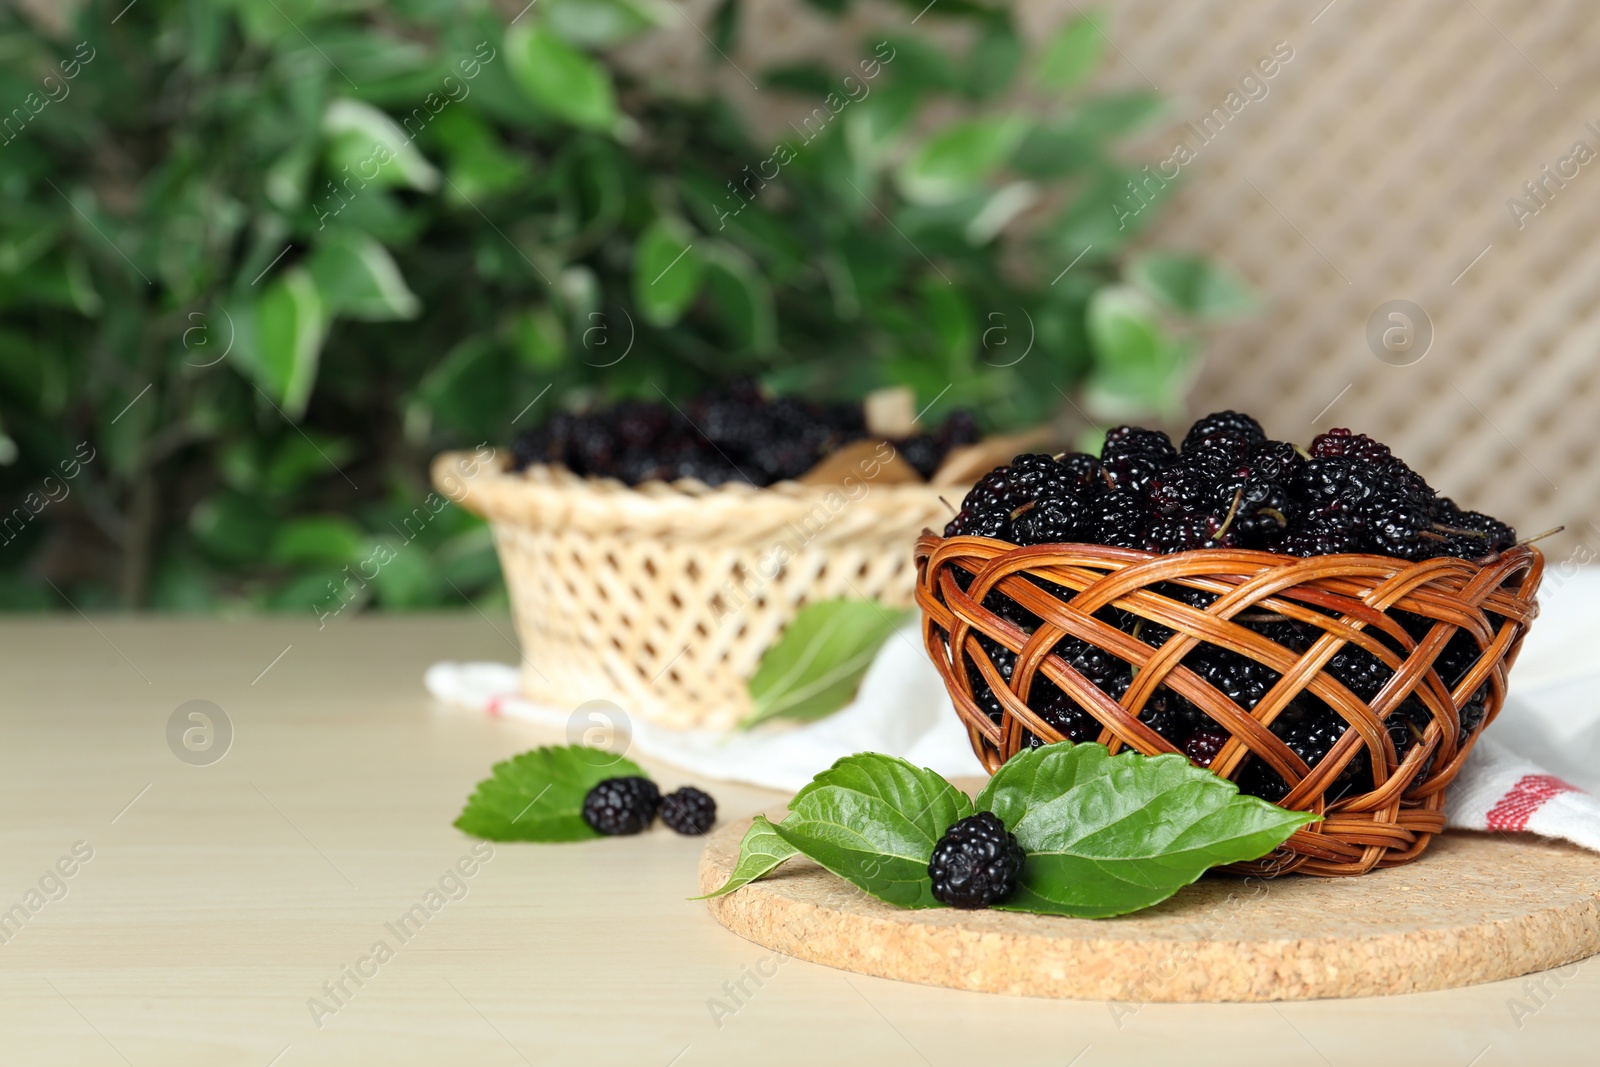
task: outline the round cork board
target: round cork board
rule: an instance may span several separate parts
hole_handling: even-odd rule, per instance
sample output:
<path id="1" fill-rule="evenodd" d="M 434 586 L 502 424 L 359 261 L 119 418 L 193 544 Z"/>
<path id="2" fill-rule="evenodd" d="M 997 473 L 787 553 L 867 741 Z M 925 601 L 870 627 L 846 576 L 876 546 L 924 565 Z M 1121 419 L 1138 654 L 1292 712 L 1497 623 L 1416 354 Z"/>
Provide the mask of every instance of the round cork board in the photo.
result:
<path id="1" fill-rule="evenodd" d="M 1209 875 L 1157 907 L 1117 919 L 1091 920 L 990 911 L 904 910 L 879 902 L 803 857 L 794 857 L 767 878 L 707 903 L 718 922 L 740 936 L 793 957 L 870 975 L 970 990 L 1035 996 L 1133 1001 L 1258 1001 L 1382 995 L 1446 988 L 1505 979 L 1570 963 L 1600 951 L 1600 857 L 1571 845 L 1532 837 L 1454 832 L 1438 836 L 1423 856 L 1412 864 L 1355 877 L 1330 879 L 1293 875 L 1274 880 Z M 726 883 L 749 819 L 724 826 L 710 837 L 699 866 L 702 893 Z"/>

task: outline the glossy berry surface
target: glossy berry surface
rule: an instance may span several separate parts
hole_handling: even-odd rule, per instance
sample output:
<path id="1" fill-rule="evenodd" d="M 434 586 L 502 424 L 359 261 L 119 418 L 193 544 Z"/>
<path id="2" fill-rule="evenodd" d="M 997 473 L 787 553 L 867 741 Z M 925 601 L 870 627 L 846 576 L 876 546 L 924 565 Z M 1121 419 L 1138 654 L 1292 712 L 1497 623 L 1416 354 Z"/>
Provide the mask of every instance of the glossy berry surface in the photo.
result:
<path id="1" fill-rule="evenodd" d="M 1301 556 L 1370 552 L 1415 561 L 1444 556 L 1481 560 L 1516 544 L 1515 529 L 1484 513 L 1464 509 L 1441 495 L 1383 443 L 1342 428 L 1318 435 L 1308 448 L 1268 438 L 1255 418 L 1226 410 L 1195 421 L 1179 450 L 1162 431 L 1123 424 L 1107 432 L 1102 454 L 1024 455 L 984 476 L 964 498 L 959 512 L 946 527 L 946 535 L 975 534 L 1030 545 L 1080 541 L 1161 553 L 1240 547 Z"/>
<path id="2" fill-rule="evenodd" d="M 688 835 L 704 835 L 714 826 L 716 818 L 716 802 L 710 795 L 693 786 L 684 786 L 661 798 L 659 812 L 662 822 L 677 833 Z"/>
<path id="3" fill-rule="evenodd" d="M 1183 441 L 1183 450 L 1187 452 L 1223 435 L 1228 435 L 1258 442 L 1266 440 L 1266 435 L 1260 423 L 1251 416 L 1234 411 L 1228 410 L 1205 416 L 1192 424 Z"/>
<path id="4" fill-rule="evenodd" d="M 659 789 L 650 779 L 636 776 L 628 776 L 604 780 L 590 789 L 584 799 L 581 811 L 582 817 L 591 828 L 604 835 L 628 835 L 640 833 L 648 827 L 654 819 L 661 801 Z"/>
<path id="5" fill-rule="evenodd" d="M 935 845 L 929 860 L 928 870 L 935 899 L 951 907 L 972 910 L 986 908 L 1002 902 L 1015 891 L 1025 858 L 1024 851 L 1000 819 L 991 812 L 983 811 L 954 823 Z"/>

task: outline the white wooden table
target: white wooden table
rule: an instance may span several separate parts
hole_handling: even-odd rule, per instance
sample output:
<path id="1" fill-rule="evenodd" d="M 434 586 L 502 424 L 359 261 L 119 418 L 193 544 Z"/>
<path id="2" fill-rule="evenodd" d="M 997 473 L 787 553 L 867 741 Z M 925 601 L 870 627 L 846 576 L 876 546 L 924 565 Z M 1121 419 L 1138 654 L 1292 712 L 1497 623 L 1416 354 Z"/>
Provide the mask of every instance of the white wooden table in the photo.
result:
<path id="1" fill-rule="evenodd" d="M 666 832 L 579 845 L 478 845 L 450 826 L 465 797 L 494 761 L 560 736 L 435 704 L 422 691 L 421 672 L 433 659 L 516 659 L 507 621 L 476 616 L 342 620 L 319 632 L 309 617 L 249 621 L 12 616 L 0 628 L 0 1064 L 248 1067 L 371 1064 L 587 1064 L 667 1065 L 854 1062 L 893 1065 L 1306 1064 L 1474 1067 L 1595 1062 L 1600 1029 L 1600 963 L 1514 982 L 1386 999 L 1259 1005 L 1136 1005 L 1009 998 L 900 984 L 778 958 L 720 928 L 693 902 L 698 843 Z M 206 765 L 180 761 L 167 741 L 168 718 L 191 699 L 220 706 L 235 731 L 227 756 Z M 773 792 L 708 783 L 729 817 L 781 803 Z M 666 786 L 682 780 L 671 768 L 651 768 Z M 417 904 L 426 917 L 398 923 Z"/>

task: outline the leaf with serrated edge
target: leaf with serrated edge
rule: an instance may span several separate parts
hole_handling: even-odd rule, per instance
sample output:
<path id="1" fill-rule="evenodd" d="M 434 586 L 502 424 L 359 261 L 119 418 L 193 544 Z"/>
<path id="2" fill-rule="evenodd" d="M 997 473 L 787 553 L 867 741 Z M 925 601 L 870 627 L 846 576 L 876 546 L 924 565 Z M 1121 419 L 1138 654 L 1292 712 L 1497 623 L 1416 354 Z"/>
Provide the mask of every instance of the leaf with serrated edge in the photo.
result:
<path id="1" fill-rule="evenodd" d="M 820 865 L 885 902 L 913 908 L 940 907 L 933 897 L 927 867 L 932 849 L 950 825 L 973 812 L 971 799 L 936 773 L 893 757 L 869 753 L 845 757 L 813 779 L 790 801 L 790 815 L 773 828 L 780 837 Z"/>
<path id="2" fill-rule="evenodd" d="M 1259 858 L 1282 844 L 1295 830 L 1320 818 L 1310 813 L 1289 811 L 1257 798 L 1240 795 L 1235 785 L 1172 754 L 1150 757 L 1127 751 L 1112 758 L 1103 745 L 1063 742 L 1020 753 L 1000 768 L 977 798 L 977 807 L 995 812 L 1028 854 L 1017 891 L 1000 908 L 1098 919 L 1135 911 L 1164 900 L 1214 866 Z"/>
<path id="3" fill-rule="evenodd" d="M 601 836 L 581 818 L 583 797 L 596 784 L 610 778 L 647 775 L 636 763 L 600 749 L 576 745 L 540 747 L 493 766 L 491 776 L 479 783 L 454 825 L 464 832 L 491 840 L 576 841 Z"/>
<path id="4" fill-rule="evenodd" d="M 723 896 L 767 875 L 799 851 L 782 838 L 764 815 L 757 815 L 741 841 L 739 857 L 729 879 L 724 885 L 710 893 L 689 899 L 700 900 Z"/>

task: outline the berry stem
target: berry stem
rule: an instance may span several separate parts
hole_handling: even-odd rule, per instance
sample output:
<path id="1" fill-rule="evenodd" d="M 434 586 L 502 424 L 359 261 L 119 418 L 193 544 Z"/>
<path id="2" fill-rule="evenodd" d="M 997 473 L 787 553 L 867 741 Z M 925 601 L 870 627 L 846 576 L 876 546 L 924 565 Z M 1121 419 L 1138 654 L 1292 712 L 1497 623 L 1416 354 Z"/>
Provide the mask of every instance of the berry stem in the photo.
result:
<path id="1" fill-rule="evenodd" d="M 1565 527 L 1563 524 L 1534 535 L 1519 540 L 1514 543 L 1518 546 L 1530 544 L 1564 531 Z"/>
<path id="2" fill-rule="evenodd" d="M 1219 542 L 1226 534 L 1237 513 L 1242 497 L 1242 486 L 1236 490 L 1231 505 L 1223 523 L 1211 539 Z"/>

